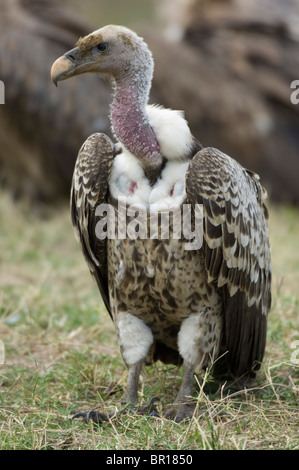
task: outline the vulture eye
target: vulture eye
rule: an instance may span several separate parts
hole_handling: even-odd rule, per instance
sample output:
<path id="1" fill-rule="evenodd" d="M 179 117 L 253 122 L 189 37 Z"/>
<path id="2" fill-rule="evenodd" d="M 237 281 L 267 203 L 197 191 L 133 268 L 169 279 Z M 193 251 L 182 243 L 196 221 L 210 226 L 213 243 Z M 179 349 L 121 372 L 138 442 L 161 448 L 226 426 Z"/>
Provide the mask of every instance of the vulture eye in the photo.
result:
<path id="1" fill-rule="evenodd" d="M 103 52 L 105 52 L 108 48 L 108 44 L 106 43 L 101 43 L 97 45 L 97 47 L 98 51 Z"/>

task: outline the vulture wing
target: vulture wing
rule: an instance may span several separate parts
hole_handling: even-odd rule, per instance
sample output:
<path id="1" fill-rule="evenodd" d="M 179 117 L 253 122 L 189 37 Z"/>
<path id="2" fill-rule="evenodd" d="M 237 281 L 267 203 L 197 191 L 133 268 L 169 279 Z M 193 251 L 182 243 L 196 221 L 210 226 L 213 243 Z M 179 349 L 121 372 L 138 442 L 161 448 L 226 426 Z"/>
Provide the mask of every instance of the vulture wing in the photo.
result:
<path id="1" fill-rule="evenodd" d="M 196 153 L 191 162 L 186 177 L 186 189 L 188 202 L 192 204 L 202 204 L 204 213 L 203 230 L 203 261 L 208 274 L 209 281 L 215 284 L 221 293 L 223 300 L 224 319 L 223 352 L 227 351 L 225 358 L 225 366 L 234 377 L 239 377 L 258 368 L 258 363 L 262 360 L 265 348 L 267 316 L 271 302 L 271 276 L 270 253 L 267 225 L 266 226 L 267 211 L 263 203 L 265 194 L 257 175 L 246 170 L 228 156 L 213 148 L 206 148 Z"/>
<path id="2" fill-rule="evenodd" d="M 96 209 L 98 205 L 108 202 L 108 185 L 110 173 L 115 153 L 112 141 L 106 135 L 99 133 L 95 133 L 88 138 L 80 149 L 75 166 L 71 194 L 71 209 L 72 221 L 75 231 L 76 237 L 80 242 L 84 256 L 93 277 L 95 278 L 104 302 L 108 311 L 111 315 L 110 310 L 108 290 L 106 240 L 101 240 L 96 237 Z"/>

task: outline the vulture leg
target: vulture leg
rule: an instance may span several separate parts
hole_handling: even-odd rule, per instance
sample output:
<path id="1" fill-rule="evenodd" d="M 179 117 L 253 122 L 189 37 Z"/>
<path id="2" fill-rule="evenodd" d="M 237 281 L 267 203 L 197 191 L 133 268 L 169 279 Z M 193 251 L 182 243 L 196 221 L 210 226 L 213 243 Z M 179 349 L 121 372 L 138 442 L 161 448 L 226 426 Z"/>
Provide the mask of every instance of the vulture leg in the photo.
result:
<path id="1" fill-rule="evenodd" d="M 202 307 L 200 312 L 191 315 L 182 322 L 178 337 L 178 345 L 180 353 L 183 358 L 183 376 L 181 386 L 178 394 L 172 407 L 165 412 L 165 417 L 169 419 L 173 419 L 178 422 L 193 416 L 195 410 L 196 404 L 191 403 L 190 400 L 194 371 L 202 369 L 202 367 L 209 366 L 217 356 L 219 349 L 222 325 L 222 314 L 217 303 L 212 307 Z"/>
<path id="2" fill-rule="evenodd" d="M 123 401 L 128 405 L 130 410 L 134 413 L 141 414 L 147 414 L 156 415 L 158 414 L 156 409 L 153 405 L 159 398 L 152 398 L 146 406 L 138 406 L 138 386 L 139 378 L 143 364 L 151 346 L 153 341 L 153 336 L 149 327 L 141 320 L 135 316 L 128 313 L 121 313 L 118 320 L 118 324 L 120 343 L 120 347 L 124 361 L 128 369 L 128 376 L 126 390 Z"/>
<path id="3" fill-rule="evenodd" d="M 143 360 L 141 360 L 136 363 L 132 365 L 129 366 L 128 371 L 128 377 L 126 391 L 125 395 L 123 400 L 126 404 L 134 406 L 138 405 L 138 386 L 139 378 L 143 363 Z"/>
<path id="4" fill-rule="evenodd" d="M 129 365 L 128 376 L 126 391 L 124 398 L 125 403 L 130 406 L 131 412 L 139 414 L 148 414 L 152 416 L 157 416 L 158 412 L 155 406 L 154 407 L 154 402 L 160 399 L 157 397 L 152 398 L 147 405 L 141 406 L 138 405 L 138 386 L 139 378 L 142 367 L 144 360 L 141 360 L 136 363 L 130 366 Z"/>
<path id="5" fill-rule="evenodd" d="M 120 313 L 118 320 L 118 327 L 120 343 L 120 347 L 124 361 L 128 369 L 128 376 L 126 389 L 123 401 L 127 406 L 123 411 L 126 413 L 128 409 L 131 412 L 138 414 L 149 414 L 156 417 L 158 413 L 153 403 L 159 398 L 153 397 L 146 406 L 139 406 L 138 401 L 138 388 L 139 378 L 143 364 L 153 341 L 153 336 L 149 327 L 141 320 L 135 316 L 128 313 Z M 99 424 L 116 416 L 115 412 L 109 413 L 104 413 L 93 410 L 86 413 L 81 412 L 74 414 L 73 419 L 82 417 L 84 422 L 91 420 Z M 142 345 L 137 341 L 142 339 Z"/>
<path id="6" fill-rule="evenodd" d="M 164 416 L 168 419 L 173 419 L 177 422 L 181 422 L 183 420 L 187 418 L 192 418 L 196 405 L 191 404 L 190 401 L 191 391 L 193 382 L 194 372 L 194 365 L 188 361 L 184 360 L 183 367 L 183 376 L 181 386 L 178 394 L 172 407 L 168 410 L 166 412 Z"/>

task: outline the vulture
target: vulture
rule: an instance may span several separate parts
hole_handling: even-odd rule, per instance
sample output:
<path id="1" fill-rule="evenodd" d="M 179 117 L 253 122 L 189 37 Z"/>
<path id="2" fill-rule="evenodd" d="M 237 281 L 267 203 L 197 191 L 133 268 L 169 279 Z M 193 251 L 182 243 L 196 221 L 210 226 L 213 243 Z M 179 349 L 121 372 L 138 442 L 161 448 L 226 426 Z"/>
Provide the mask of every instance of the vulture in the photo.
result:
<path id="1" fill-rule="evenodd" d="M 83 73 L 94 72 L 110 82 L 113 92 L 110 117 L 114 140 L 102 133 L 93 133 L 81 147 L 75 165 L 71 193 L 71 212 L 73 225 L 87 263 L 116 329 L 121 354 L 128 371 L 124 401 L 138 413 L 147 413 L 154 407 L 154 398 L 146 405 L 140 406 L 138 398 L 138 382 L 143 365 L 159 360 L 167 364 L 183 364 L 182 382 L 176 398 L 163 415 L 178 422 L 192 416 L 195 408 L 191 396 L 194 373 L 206 367 L 235 379 L 254 375 L 260 366 L 265 349 L 267 318 L 271 301 L 271 263 L 267 224 L 266 193 L 254 172 L 244 169 L 238 162 L 214 147 L 203 148 L 191 132 L 182 112 L 148 104 L 154 65 L 152 55 L 143 38 L 124 26 L 108 25 L 78 40 L 74 48 L 57 59 L 52 66 L 51 77 L 54 84 Z M 100 422 L 105 414 L 92 410 L 86 413 L 79 412 L 75 416 Z M 91 90 L 95 100 L 97 90 Z"/>

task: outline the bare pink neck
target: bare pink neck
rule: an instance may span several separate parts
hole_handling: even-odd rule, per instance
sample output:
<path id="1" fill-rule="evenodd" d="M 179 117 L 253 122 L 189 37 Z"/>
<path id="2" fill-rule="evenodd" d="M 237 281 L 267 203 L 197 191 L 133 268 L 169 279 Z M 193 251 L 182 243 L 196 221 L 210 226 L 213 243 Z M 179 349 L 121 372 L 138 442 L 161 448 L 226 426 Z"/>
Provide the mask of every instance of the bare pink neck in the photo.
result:
<path id="1" fill-rule="evenodd" d="M 160 153 L 160 148 L 153 130 L 149 123 L 146 111 L 146 106 L 148 98 L 148 93 L 146 87 L 143 88 L 134 84 L 128 84 L 128 80 L 116 84 L 114 98 L 111 108 L 111 122 L 114 133 L 118 139 L 133 155 L 139 159 L 150 180 L 161 168 L 162 162 L 162 157 Z"/>

